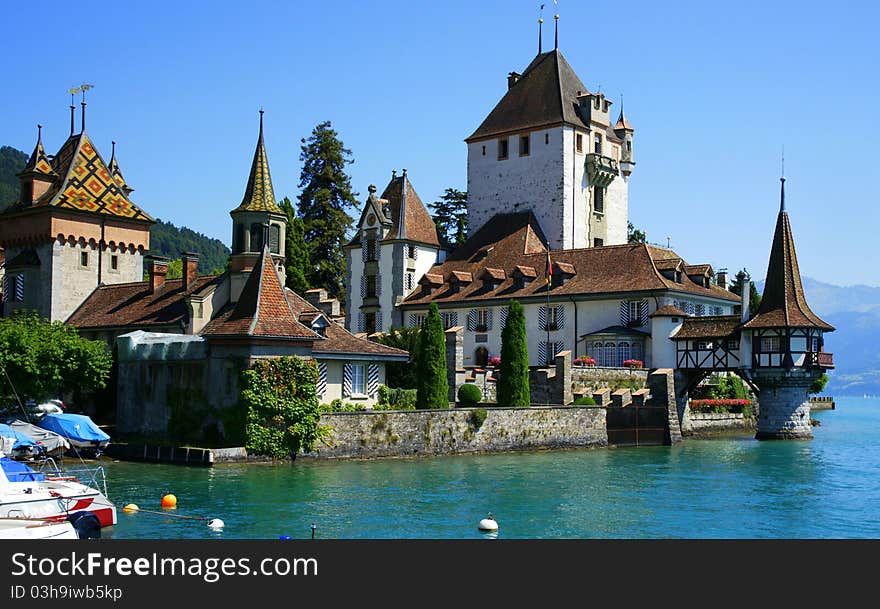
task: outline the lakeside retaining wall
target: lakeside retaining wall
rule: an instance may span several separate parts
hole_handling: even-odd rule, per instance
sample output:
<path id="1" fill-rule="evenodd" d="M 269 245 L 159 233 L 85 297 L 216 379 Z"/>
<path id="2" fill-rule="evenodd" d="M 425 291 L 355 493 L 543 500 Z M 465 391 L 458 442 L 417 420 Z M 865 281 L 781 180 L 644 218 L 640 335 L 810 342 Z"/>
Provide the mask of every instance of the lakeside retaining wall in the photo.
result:
<path id="1" fill-rule="evenodd" d="M 607 447 L 606 410 L 600 407 L 568 406 L 520 408 L 462 408 L 443 410 L 360 412 L 346 413 L 324 413 L 319 422 L 332 428 L 333 446 L 318 445 L 314 451 L 305 456 L 319 458 L 335 458 L 356 457 L 361 458 L 410 456 L 572 447 Z M 480 424 L 475 412 L 485 410 L 485 420 Z"/>
<path id="2" fill-rule="evenodd" d="M 691 410 L 689 413 L 687 429 L 685 430 L 688 435 L 693 435 L 708 434 L 721 431 L 750 430 L 755 428 L 755 422 L 753 417 L 746 417 L 741 413 L 711 413 L 695 412 Z"/>

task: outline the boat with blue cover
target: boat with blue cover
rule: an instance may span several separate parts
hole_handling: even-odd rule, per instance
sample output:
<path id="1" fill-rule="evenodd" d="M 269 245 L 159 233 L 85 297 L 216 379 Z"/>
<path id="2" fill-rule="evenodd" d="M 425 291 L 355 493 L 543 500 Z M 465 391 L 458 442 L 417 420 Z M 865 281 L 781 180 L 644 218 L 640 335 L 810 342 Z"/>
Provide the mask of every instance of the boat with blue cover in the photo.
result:
<path id="1" fill-rule="evenodd" d="M 72 446 L 78 449 L 100 452 L 104 450 L 111 440 L 110 436 L 102 430 L 86 415 L 63 413 L 50 413 L 41 418 L 37 424 L 40 428 L 56 433 L 69 441 Z"/>

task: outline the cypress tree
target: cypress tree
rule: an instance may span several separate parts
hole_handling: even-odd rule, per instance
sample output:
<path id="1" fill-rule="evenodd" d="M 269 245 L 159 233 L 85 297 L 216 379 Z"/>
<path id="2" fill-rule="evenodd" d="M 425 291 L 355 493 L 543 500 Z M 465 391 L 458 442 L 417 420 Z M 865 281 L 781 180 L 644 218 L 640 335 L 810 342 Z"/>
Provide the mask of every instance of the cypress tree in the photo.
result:
<path id="1" fill-rule="evenodd" d="M 285 242 L 285 286 L 302 296 L 311 287 L 306 277 L 311 268 L 309 255 L 304 236 L 304 227 L 302 219 L 298 217 L 290 200 L 286 197 L 280 202 L 280 207 L 287 217 L 287 228 Z"/>
<path id="2" fill-rule="evenodd" d="M 345 257 L 342 248 L 346 241 L 346 234 L 355 221 L 348 211 L 358 212 L 359 206 L 348 176 L 345 171 L 345 166 L 353 162 L 350 150 L 346 149 L 330 122 L 326 121 L 316 126 L 308 139 L 302 138 L 300 159 L 303 163 L 299 185 L 302 191 L 298 198 L 298 211 L 304 226 L 304 236 L 312 266 L 306 276 L 310 285 L 324 287 L 334 297 L 344 300 Z"/>
<path id="3" fill-rule="evenodd" d="M 530 396 L 528 354 L 524 309 L 518 301 L 510 300 L 506 324 L 502 332 L 502 338 L 500 376 L 497 383 L 497 403 L 502 406 L 530 406 Z"/>
<path id="4" fill-rule="evenodd" d="M 435 303 L 431 303 L 430 307 L 420 334 L 416 365 L 418 370 L 416 409 L 447 408 L 449 403 L 444 332 L 438 308 Z"/>

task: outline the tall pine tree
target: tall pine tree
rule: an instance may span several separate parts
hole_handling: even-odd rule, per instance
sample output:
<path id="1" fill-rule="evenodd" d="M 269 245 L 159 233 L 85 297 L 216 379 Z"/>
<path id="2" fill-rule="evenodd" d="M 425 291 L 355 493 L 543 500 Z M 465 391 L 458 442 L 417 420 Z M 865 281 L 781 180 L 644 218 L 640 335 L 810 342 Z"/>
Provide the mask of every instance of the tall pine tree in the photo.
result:
<path id="1" fill-rule="evenodd" d="M 528 352 L 524 310 L 521 304 L 515 300 L 510 300 L 505 326 L 502 332 L 500 378 L 497 383 L 497 402 L 499 406 L 530 406 L 530 394 Z"/>
<path id="2" fill-rule="evenodd" d="M 428 204 L 433 211 L 432 216 L 436 226 L 439 237 L 444 246 L 457 246 L 465 241 L 467 232 L 467 193 L 448 187 L 438 201 Z"/>
<path id="3" fill-rule="evenodd" d="M 314 127 L 310 137 L 302 140 L 300 160 L 303 164 L 299 185 L 302 191 L 298 198 L 298 210 L 304 226 L 304 236 L 312 266 L 306 278 L 312 286 L 326 288 L 332 296 L 344 300 L 345 259 L 342 247 L 346 241 L 346 234 L 355 221 L 349 211 L 358 212 L 359 206 L 348 176 L 345 171 L 345 166 L 353 162 L 350 150 L 345 147 L 328 120 Z"/>
<path id="4" fill-rule="evenodd" d="M 281 202 L 279 206 L 287 217 L 287 228 L 285 242 L 285 269 L 286 273 L 285 286 L 302 296 L 311 287 L 306 277 L 311 270 L 309 253 L 304 236 L 304 225 L 302 219 L 298 217 L 289 198 L 285 197 Z"/>
<path id="5" fill-rule="evenodd" d="M 758 293 L 755 283 L 751 281 L 751 276 L 747 270 L 744 268 L 737 272 L 734 279 L 730 285 L 730 291 L 742 297 L 742 291 L 745 281 L 750 281 L 749 306 L 749 313 L 750 317 L 755 315 L 759 308 L 762 296 Z"/>
<path id="6" fill-rule="evenodd" d="M 423 326 L 419 336 L 419 342 L 416 365 L 417 373 L 417 390 L 416 409 L 424 409 L 448 408 L 449 403 L 449 391 L 446 364 L 445 342 L 443 325 L 436 303 L 431 303 Z"/>

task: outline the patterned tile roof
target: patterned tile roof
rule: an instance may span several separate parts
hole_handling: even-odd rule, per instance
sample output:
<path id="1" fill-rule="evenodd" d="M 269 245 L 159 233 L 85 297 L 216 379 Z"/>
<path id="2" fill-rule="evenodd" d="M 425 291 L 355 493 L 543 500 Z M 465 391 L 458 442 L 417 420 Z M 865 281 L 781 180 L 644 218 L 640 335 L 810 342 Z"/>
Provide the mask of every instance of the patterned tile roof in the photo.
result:
<path id="1" fill-rule="evenodd" d="M 473 301 L 504 300 L 511 298 L 546 298 L 546 247 L 531 213 L 496 215 L 466 242 L 450 254 L 446 261 L 431 268 L 429 274 L 445 281 L 430 293 L 419 289 L 405 299 L 402 306 L 413 306 L 436 302 L 440 305 Z M 653 291 L 680 293 L 729 301 L 739 301 L 738 296 L 714 285 L 706 288 L 684 277 L 682 283 L 667 279 L 657 270 L 654 259 L 678 258 L 674 251 L 641 244 L 626 244 L 615 246 L 551 251 L 550 257 L 553 264 L 575 272 L 563 284 L 551 288 L 550 297 Z M 495 289 L 487 289 L 485 282 L 474 282 L 457 290 L 447 289 L 450 275 L 465 272 L 480 278 L 487 268 L 504 270 L 506 277 Z M 536 279 L 523 287 L 516 283 L 514 274 Z"/>
<path id="2" fill-rule="evenodd" d="M 578 93 L 585 94 L 589 91 L 558 49 L 537 55 L 516 83 L 512 85 L 479 127 L 466 141 L 496 135 L 507 132 L 553 124 L 564 123 L 587 128 L 576 109 Z"/>
<path id="3" fill-rule="evenodd" d="M 116 183 L 121 187 L 126 194 L 130 194 L 133 190 L 126 182 L 123 176 L 115 154 L 115 140 L 112 144 L 112 152 L 109 167 L 111 175 Z"/>
<path id="4" fill-rule="evenodd" d="M 169 279 L 154 293 L 150 293 L 150 283 L 146 281 L 107 285 L 103 285 L 95 289 L 67 320 L 66 324 L 82 329 L 114 328 L 129 327 L 135 329 L 174 326 L 186 321 L 188 314 L 186 299 L 189 295 L 199 292 L 211 285 L 219 282 L 221 276 L 200 276 L 191 283 L 188 289 L 183 290 L 183 279 Z"/>
<path id="5" fill-rule="evenodd" d="M 409 358 L 408 352 L 380 344 L 352 334 L 339 324 L 331 321 L 325 331 L 326 335 L 323 340 L 315 341 L 312 346 L 312 352 L 318 356 L 322 353 L 332 353 L 362 355 L 397 356 L 404 360 Z M 292 290 L 285 288 L 285 295 L 293 311 L 301 323 L 310 324 L 322 312 Z"/>
<path id="6" fill-rule="evenodd" d="M 273 264 L 268 248 L 264 245 L 262 252 L 241 293 L 238 302 L 233 305 L 228 305 L 202 330 L 202 335 L 209 336 L 260 337 L 310 341 L 321 339 L 316 333 L 299 322 L 286 297 L 283 285 Z"/>
<path id="7" fill-rule="evenodd" d="M 39 131 L 38 140 L 32 153 L 25 167 L 19 175 L 29 173 L 41 174 L 52 177 L 58 177 L 51 163 L 46 154 L 41 139 L 41 126 L 39 126 Z"/>
<path id="8" fill-rule="evenodd" d="M 119 185 L 88 136 L 84 133 L 69 137 L 52 161 L 52 169 L 59 176 L 54 183 L 31 207 L 55 207 L 150 222 L 155 221 L 130 200 L 125 190 Z M 8 213 L 14 213 L 27 208 L 21 204 L 9 208 Z"/>
<path id="9" fill-rule="evenodd" d="M 283 213 L 277 204 L 275 199 L 265 147 L 263 133 L 263 111 L 260 111 L 260 124 L 259 135 L 245 192 L 242 202 L 233 212 L 253 211 L 268 212 L 279 214 Z"/>
<path id="10" fill-rule="evenodd" d="M 821 319 L 808 306 L 803 290 L 789 217 L 784 208 L 784 179 L 783 182 L 783 203 L 778 216 L 767 271 L 764 290 L 758 312 L 743 327 L 751 328 L 794 327 L 814 327 L 826 331 L 833 331 L 834 327 Z"/>

